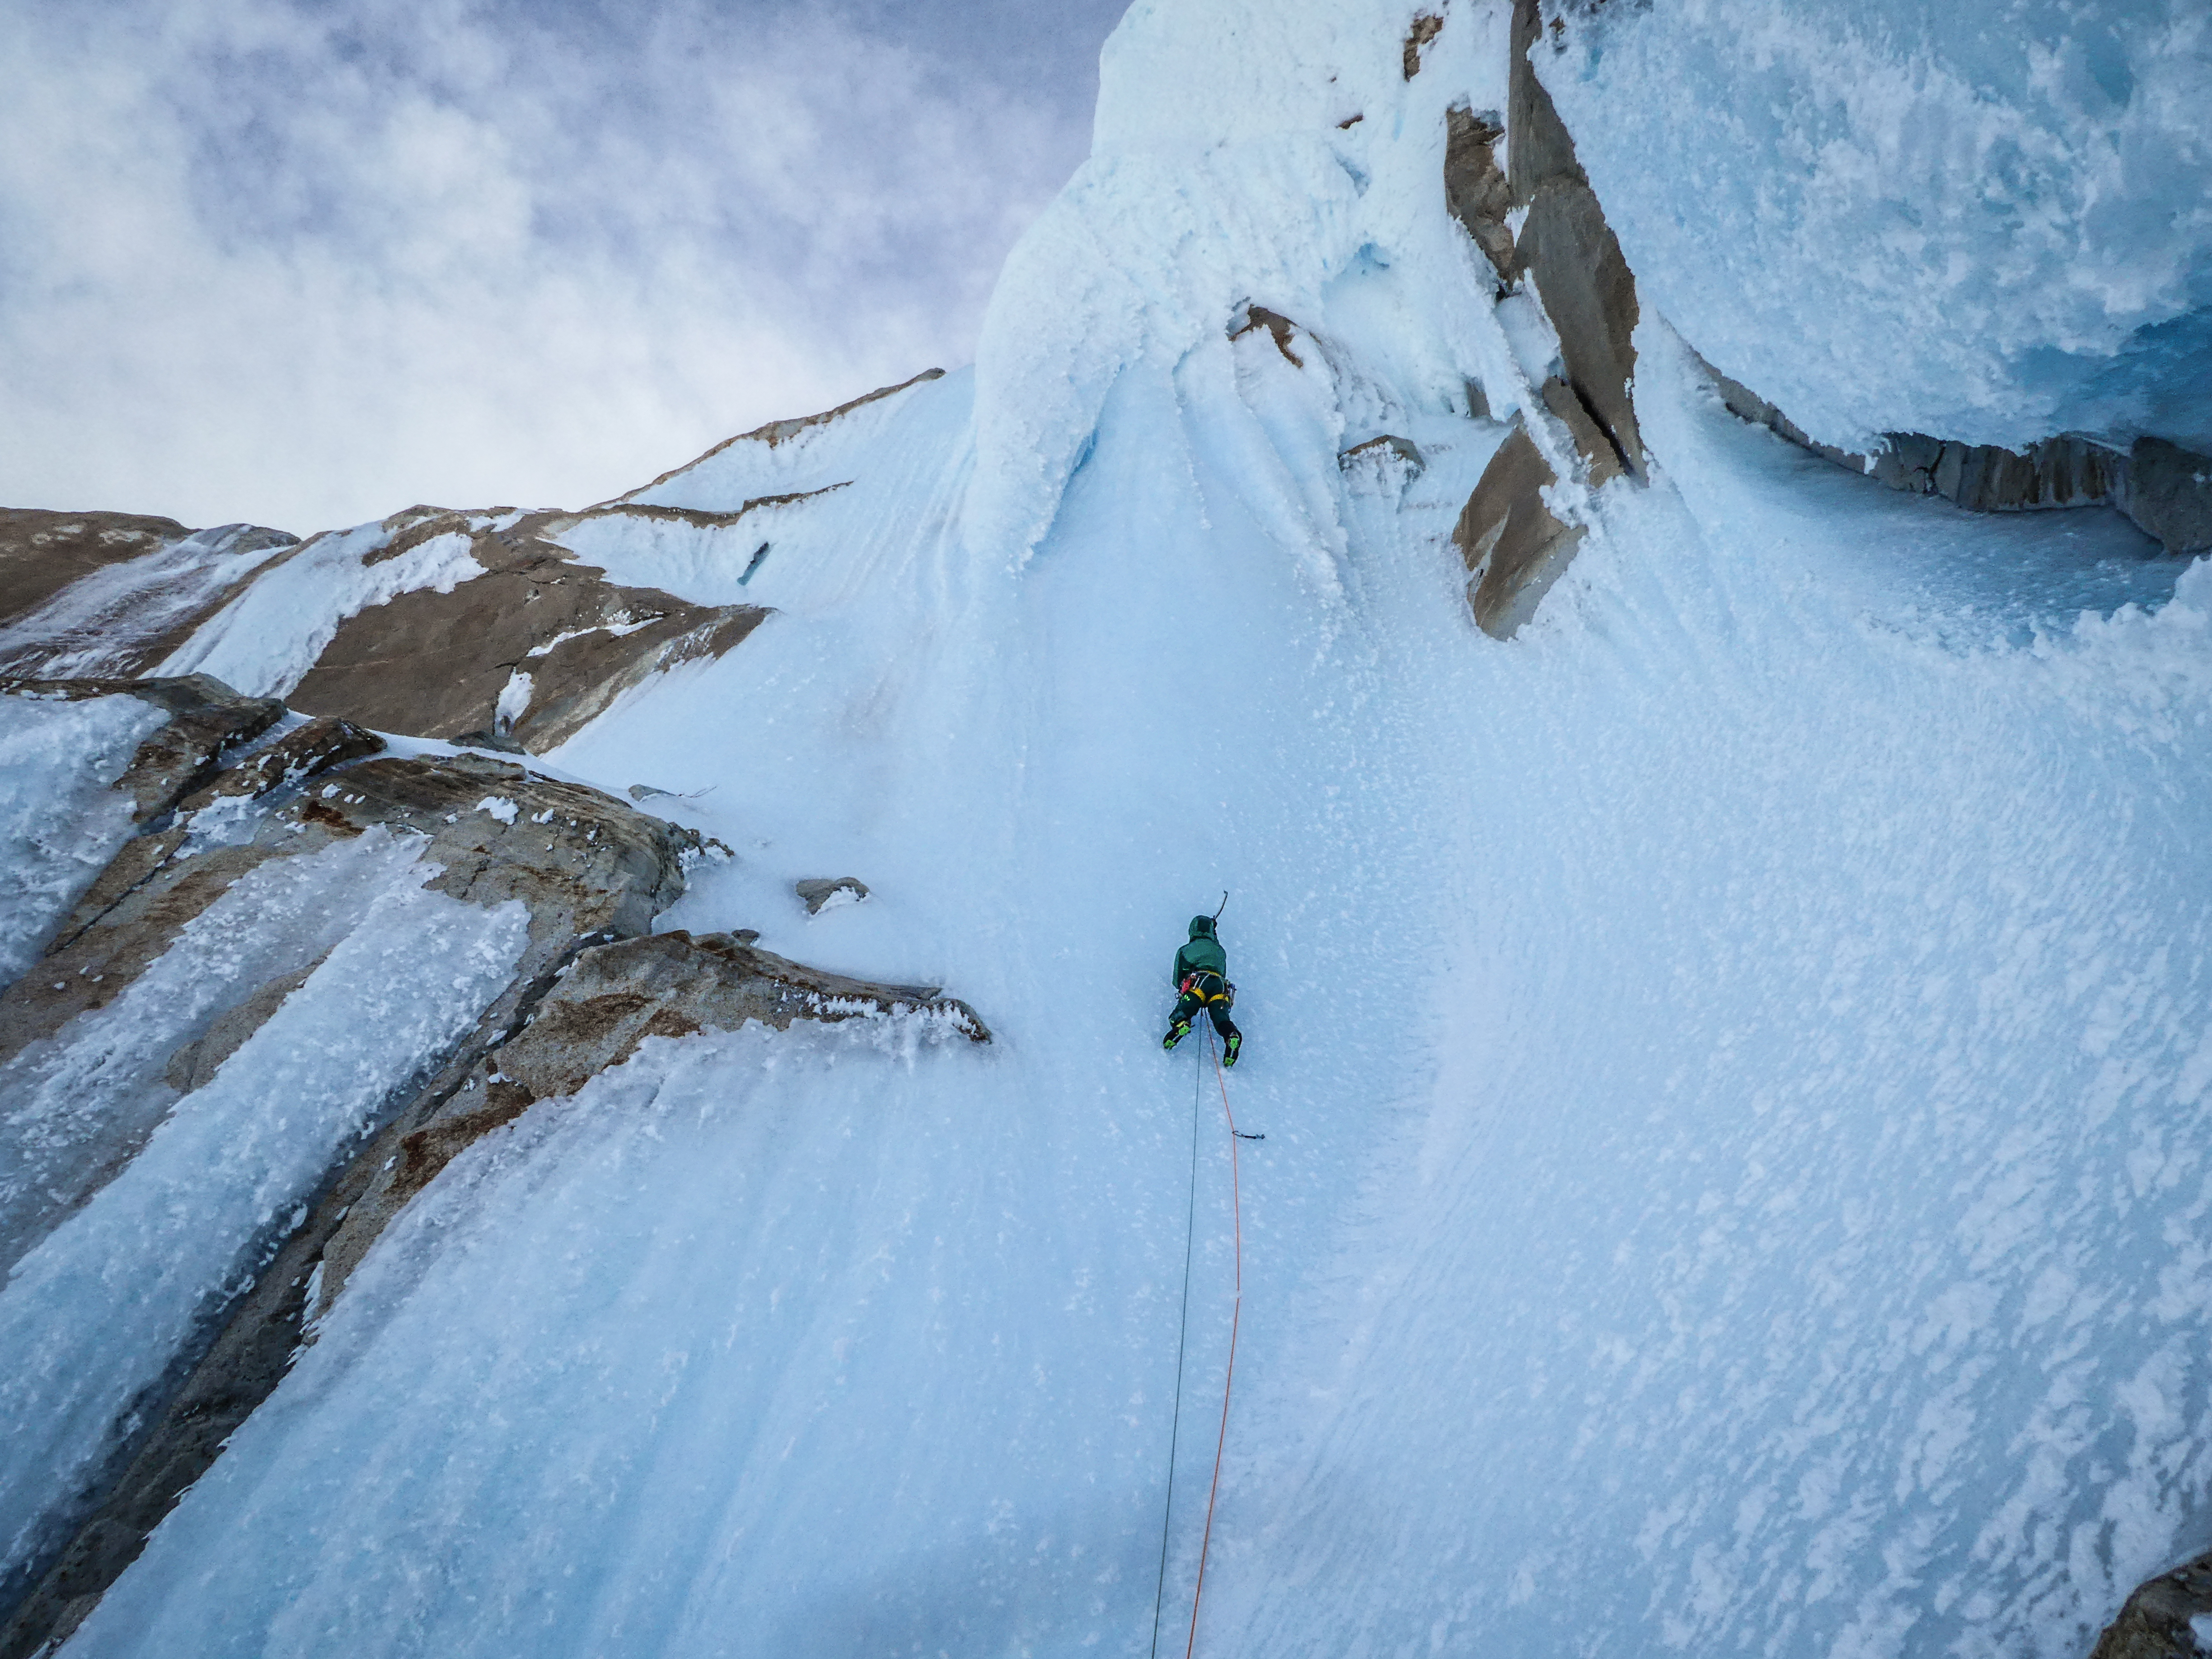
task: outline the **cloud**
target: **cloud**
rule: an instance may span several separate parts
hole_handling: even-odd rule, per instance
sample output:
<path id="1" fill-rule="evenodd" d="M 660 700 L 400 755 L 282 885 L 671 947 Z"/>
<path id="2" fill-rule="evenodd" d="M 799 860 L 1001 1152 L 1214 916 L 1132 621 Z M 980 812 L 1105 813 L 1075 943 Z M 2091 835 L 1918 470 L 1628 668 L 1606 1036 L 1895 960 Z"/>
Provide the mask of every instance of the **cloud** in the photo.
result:
<path id="1" fill-rule="evenodd" d="M 366 0 L 338 8 L 303 0 L 153 0 L 38 6 L 0 3 L 0 503 L 163 512 L 197 525 L 245 518 L 302 531 L 374 517 L 409 504 L 577 504 L 626 489 L 738 429 L 825 406 L 931 365 L 966 361 L 997 265 L 1087 147 L 1088 99 L 1025 76 L 983 75 L 848 14 L 788 5 L 525 8 L 489 0 Z"/>

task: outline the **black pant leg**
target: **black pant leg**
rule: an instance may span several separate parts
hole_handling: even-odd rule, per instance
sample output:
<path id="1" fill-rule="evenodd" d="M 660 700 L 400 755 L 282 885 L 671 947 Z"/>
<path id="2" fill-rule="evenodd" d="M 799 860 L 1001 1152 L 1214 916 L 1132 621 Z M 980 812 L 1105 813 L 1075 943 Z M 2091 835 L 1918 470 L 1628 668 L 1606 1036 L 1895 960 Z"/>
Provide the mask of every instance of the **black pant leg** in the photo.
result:
<path id="1" fill-rule="evenodd" d="M 1231 1020 L 1226 1003 L 1216 1002 L 1208 1006 L 1214 1028 L 1224 1042 L 1233 1036 L 1238 1035 L 1238 1029 Z"/>

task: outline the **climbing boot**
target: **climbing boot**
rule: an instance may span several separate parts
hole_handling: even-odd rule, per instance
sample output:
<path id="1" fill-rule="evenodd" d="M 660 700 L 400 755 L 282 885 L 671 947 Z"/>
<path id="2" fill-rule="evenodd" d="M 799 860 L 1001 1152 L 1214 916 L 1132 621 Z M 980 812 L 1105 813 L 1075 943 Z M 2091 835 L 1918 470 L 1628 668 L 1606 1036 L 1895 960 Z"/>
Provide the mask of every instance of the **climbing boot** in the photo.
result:
<path id="1" fill-rule="evenodd" d="M 1190 1027 L 1188 1022 L 1179 1020 L 1173 1023 L 1164 1038 L 1163 1050 L 1172 1051 L 1182 1038 L 1188 1034 Z"/>
<path id="2" fill-rule="evenodd" d="M 1226 1067 L 1233 1067 L 1237 1063 L 1241 1048 L 1242 1037 L 1240 1031 L 1231 1035 L 1226 1041 L 1224 1063 Z"/>

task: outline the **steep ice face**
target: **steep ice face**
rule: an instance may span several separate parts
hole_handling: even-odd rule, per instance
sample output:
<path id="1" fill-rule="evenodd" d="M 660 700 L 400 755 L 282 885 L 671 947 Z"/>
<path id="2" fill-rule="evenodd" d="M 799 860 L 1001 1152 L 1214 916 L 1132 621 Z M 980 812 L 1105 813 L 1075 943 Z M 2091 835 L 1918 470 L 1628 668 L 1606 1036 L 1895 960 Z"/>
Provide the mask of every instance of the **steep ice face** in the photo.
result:
<path id="1" fill-rule="evenodd" d="M 1279 462 L 1296 477 L 1327 479 L 1339 448 L 1467 410 L 1468 381 L 1480 383 L 1500 419 L 1529 399 L 1527 380 L 1489 303 L 1495 278 L 1463 232 L 1440 210 L 1447 106 L 1504 107 L 1505 9 L 1471 5 L 1427 46 L 1414 79 L 1401 72 L 1404 8 L 1376 3 L 1292 12 L 1244 0 L 1197 8 L 1137 4 L 1107 45 L 1093 155 L 1011 254 L 987 313 L 976 362 L 975 470 L 963 513 L 969 544 L 1019 562 L 1047 532 L 1064 490 L 1096 441 L 1113 386 L 1124 373 L 1231 375 L 1230 337 L 1255 303 L 1304 329 L 1314 350 L 1291 349 L 1320 387 L 1328 414 Z M 1301 561 L 1341 540 L 1328 508 L 1317 518 L 1303 504 L 1281 523 L 1285 550 Z"/>
<path id="2" fill-rule="evenodd" d="M 185 928 L 181 939 L 119 998 L 24 1050 L 1 1075 L 0 1160 L 9 1274 L 0 1292 L 0 1351 L 10 1355 L 0 1401 L 0 1576 L 12 1572 L 52 1544 L 49 1530 L 131 1425 L 127 1412 L 260 1266 L 256 1253 L 294 1224 L 284 1219 L 313 1194 L 335 1154 L 397 1088 L 464 1034 L 511 974 L 528 925 L 519 902 L 486 909 L 423 888 L 438 866 L 419 863 L 420 845 L 377 832 L 249 873 Z M 294 972 L 304 980 L 204 1084 L 182 1097 L 162 1081 L 163 1060 L 223 1000 Z M 52 1212 L 59 1175 L 112 1176 Z"/>
<path id="3" fill-rule="evenodd" d="M 120 777 L 140 742 L 169 718 L 161 709 L 132 697 L 108 697 L 76 701 L 18 696 L 0 700 L 0 866 L 9 872 L 5 892 L 0 895 L 0 986 L 12 981 L 31 963 L 56 927 L 132 830 L 131 801 L 109 787 Z"/>
<path id="4" fill-rule="evenodd" d="M 1703 0 L 1689 5 L 1570 8 L 1553 51 L 1534 56 L 1644 293 L 1709 360 L 1772 400 L 1817 440 L 1863 453 L 1880 432 L 1908 430 L 2018 448 L 2057 432 L 2080 432 L 2125 446 L 2141 433 L 2212 451 L 2212 141 L 2203 112 L 2212 76 L 2212 16 L 2190 0 L 1944 4 L 1893 0 L 1843 9 L 1753 0 Z"/>

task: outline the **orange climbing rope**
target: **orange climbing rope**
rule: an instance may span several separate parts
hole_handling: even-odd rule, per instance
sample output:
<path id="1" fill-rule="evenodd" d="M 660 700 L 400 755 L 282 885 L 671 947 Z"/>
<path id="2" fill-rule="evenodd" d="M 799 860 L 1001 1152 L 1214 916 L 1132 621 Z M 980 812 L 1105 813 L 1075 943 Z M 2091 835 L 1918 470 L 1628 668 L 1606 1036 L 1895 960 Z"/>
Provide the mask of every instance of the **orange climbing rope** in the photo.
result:
<path id="1" fill-rule="evenodd" d="M 1231 1338 L 1225 1374 L 1223 1407 L 1192 1612 L 1186 1659 L 1194 1656 L 1200 1599 L 1202 1595 L 1213 1515 L 1225 1444 L 1241 1310 L 1241 1186 L 1237 1152 L 1238 1134 L 1226 1092 L 1225 1076 L 1212 1030 L 1206 1031 L 1208 1051 L 1212 1059 L 1231 1140 L 1235 1250 L 1235 1298 L 1232 1307 Z"/>

